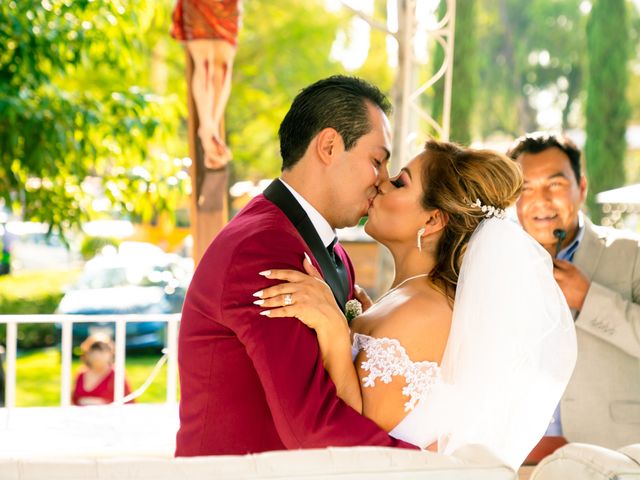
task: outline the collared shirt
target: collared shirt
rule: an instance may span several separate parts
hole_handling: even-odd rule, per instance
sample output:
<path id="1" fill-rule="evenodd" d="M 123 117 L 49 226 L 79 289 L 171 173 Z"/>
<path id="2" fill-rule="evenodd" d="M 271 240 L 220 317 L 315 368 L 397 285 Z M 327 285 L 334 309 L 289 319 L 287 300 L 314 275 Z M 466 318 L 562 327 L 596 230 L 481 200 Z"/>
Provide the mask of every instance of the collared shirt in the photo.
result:
<path id="1" fill-rule="evenodd" d="M 584 217 L 581 211 L 578 214 L 578 229 L 576 233 L 575 237 L 571 244 L 566 247 L 559 252 L 557 256 L 558 259 L 567 261 L 572 262 L 576 251 L 578 247 L 584 236 L 585 230 L 585 226 Z"/>
<path id="2" fill-rule="evenodd" d="M 573 241 L 566 247 L 559 252 L 557 256 L 558 259 L 573 262 L 574 255 L 580 244 L 584 236 L 585 230 L 585 224 L 582 212 L 578 212 L 578 230 Z M 554 413 L 551 421 L 545 433 L 545 436 L 562 436 L 562 430 L 560 412 L 560 405 L 558 405 Z"/>
<path id="3" fill-rule="evenodd" d="M 326 219 L 303 197 L 292 187 L 280 178 L 280 182 L 289 190 L 308 216 L 325 247 L 328 247 L 336 237 L 336 232 L 330 225 Z"/>

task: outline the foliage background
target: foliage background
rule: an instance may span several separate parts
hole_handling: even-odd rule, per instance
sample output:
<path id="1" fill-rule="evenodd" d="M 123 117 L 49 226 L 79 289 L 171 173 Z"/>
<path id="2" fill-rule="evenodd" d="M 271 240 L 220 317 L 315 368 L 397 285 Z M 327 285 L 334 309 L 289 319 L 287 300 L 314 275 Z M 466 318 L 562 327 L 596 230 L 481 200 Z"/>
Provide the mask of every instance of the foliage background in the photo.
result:
<path id="1" fill-rule="evenodd" d="M 187 172 L 186 111 L 185 53 L 180 43 L 168 37 L 174 0 L 11 0 L 0 3 L 0 100 L 0 197 L 5 205 L 29 219 L 44 221 L 63 231 L 87 219 L 111 213 L 135 220 L 149 221 L 184 204 L 190 188 Z M 590 73 L 587 69 L 587 21 L 601 9 L 606 17 L 606 0 L 466 0 L 458 2 L 456 60 L 453 102 L 453 138 L 465 142 L 512 138 L 550 123 L 564 129 L 586 128 L 585 102 Z M 335 13 L 324 0 L 254 0 L 246 3 L 225 127 L 234 156 L 232 180 L 274 177 L 279 171 L 277 128 L 294 95 L 304 86 L 321 77 L 336 73 L 353 73 L 373 81 L 390 94 L 394 72 L 389 66 L 385 34 L 373 29 L 369 39 L 369 54 L 363 66 L 349 72 L 331 54 L 338 35 L 348 44 L 358 40 L 349 28 L 352 16 L 344 9 Z M 626 94 L 631 121 L 640 122 L 640 63 L 638 2 L 619 0 L 625 5 L 631 46 Z M 617 181 L 640 181 L 640 171 L 629 156 Z M 387 1 L 373 0 L 372 17 L 386 21 Z M 439 53 L 432 51 L 420 75 L 433 70 Z M 431 90 L 425 104 L 437 104 L 438 90 Z M 95 197 L 106 198 L 108 207 L 96 208 Z"/>
<path id="2" fill-rule="evenodd" d="M 626 91 L 629 77 L 627 64 L 630 49 L 627 8 L 625 0 L 595 1 L 587 26 L 587 38 L 589 57 L 588 67 L 589 77 L 586 105 L 586 128 L 587 138 L 584 152 L 587 160 L 590 183 L 587 204 L 595 221 L 599 223 L 601 212 L 595 201 L 595 193 L 618 187 L 625 182 L 624 162 L 626 149 L 625 137 L 629 115 L 629 106 L 626 100 Z"/>
<path id="3" fill-rule="evenodd" d="M 0 42 L 4 47 L 0 52 L 0 196 L 7 207 L 20 212 L 24 218 L 47 223 L 63 232 L 95 214 L 88 178 L 97 179 L 96 192 L 104 195 L 110 202 L 111 209 L 148 219 L 156 213 L 174 208 L 177 200 L 186 190 L 179 174 L 179 166 L 169 159 L 184 109 L 177 93 L 163 95 L 152 90 L 152 65 L 160 30 L 166 29 L 167 11 L 151 1 L 21 0 L 0 3 Z"/>
<path id="4" fill-rule="evenodd" d="M 310 1 L 282 0 L 277 2 L 258 1 L 247 2 L 233 71 L 233 87 L 226 115 L 228 137 L 234 153 L 235 178 L 261 178 L 278 176 L 280 168 L 279 146 L 277 140 L 277 129 L 291 102 L 300 89 L 320 78 L 345 71 L 340 64 L 330 59 L 330 51 L 338 28 L 344 17 L 328 12 L 322 1 Z"/>

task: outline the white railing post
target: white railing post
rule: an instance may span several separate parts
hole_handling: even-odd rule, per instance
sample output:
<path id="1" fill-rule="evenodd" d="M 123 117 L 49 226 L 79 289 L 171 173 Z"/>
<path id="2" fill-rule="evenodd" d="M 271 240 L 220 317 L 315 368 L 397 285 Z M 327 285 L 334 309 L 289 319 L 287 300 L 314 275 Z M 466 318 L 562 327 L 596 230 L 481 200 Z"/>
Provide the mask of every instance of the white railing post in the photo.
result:
<path id="1" fill-rule="evenodd" d="M 114 387 L 114 402 L 118 403 L 121 402 L 124 396 L 125 370 L 126 342 L 126 321 L 121 317 L 116 320 L 115 327 L 115 361 L 114 368 L 115 372 Z"/>
<path id="2" fill-rule="evenodd" d="M 73 323 L 66 321 L 62 322 L 61 355 L 61 406 L 69 406 L 71 403 L 71 377 L 72 355 L 72 335 Z"/>
<path id="3" fill-rule="evenodd" d="M 6 368 L 5 377 L 6 381 L 5 396 L 5 407 L 10 408 L 15 407 L 16 381 L 16 368 L 17 346 L 17 322 L 10 322 L 7 324 L 6 335 Z"/>
<path id="4" fill-rule="evenodd" d="M 173 405 L 177 399 L 178 356 L 177 355 L 178 343 L 178 318 L 173 318 L 167 322 L 167 344 L 168 350 L 167 383 L 166 402 Z"/>

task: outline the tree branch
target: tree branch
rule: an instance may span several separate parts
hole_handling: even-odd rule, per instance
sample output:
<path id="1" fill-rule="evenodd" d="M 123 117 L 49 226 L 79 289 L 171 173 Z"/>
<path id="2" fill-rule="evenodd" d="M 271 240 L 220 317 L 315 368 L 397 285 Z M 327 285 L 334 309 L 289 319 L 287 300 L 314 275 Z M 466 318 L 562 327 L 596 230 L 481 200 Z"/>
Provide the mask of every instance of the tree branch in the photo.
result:
<path id="1" fill-rule="evenodd" d="M 390 31 L 386 24 L 377 20 L 363 12 L 348 5 L 345 0 L 341 0 L 341 4 L 351 12 L 368 23 L 371 27 L 393 36 L 397 37 L 397 32 Z"/>

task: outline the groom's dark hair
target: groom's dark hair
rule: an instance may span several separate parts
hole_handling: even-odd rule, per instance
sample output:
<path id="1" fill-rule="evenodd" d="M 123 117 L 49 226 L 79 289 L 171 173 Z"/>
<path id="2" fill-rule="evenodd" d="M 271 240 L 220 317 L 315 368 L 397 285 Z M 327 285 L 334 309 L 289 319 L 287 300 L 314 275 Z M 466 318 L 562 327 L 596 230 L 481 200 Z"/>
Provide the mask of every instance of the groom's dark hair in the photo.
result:
<path id="1" fill-rule="evenodd" d="M 282 171 L 291 168 L 301 159 L 315 135 L 325 128 L 334 128 L 341 136 L 346 150 L 350 150 L 360 137 L 370 132 L 372 127 L 367 108 L 367 101 L 381 109 L 388 116 L 392 108 L 389 100 L 377 87 L 359 78 L 340 75 L 335 75 L 317 82 L 303 89 L 295 98 L 279 129 L 280 147 L 282 159 Z"/>

